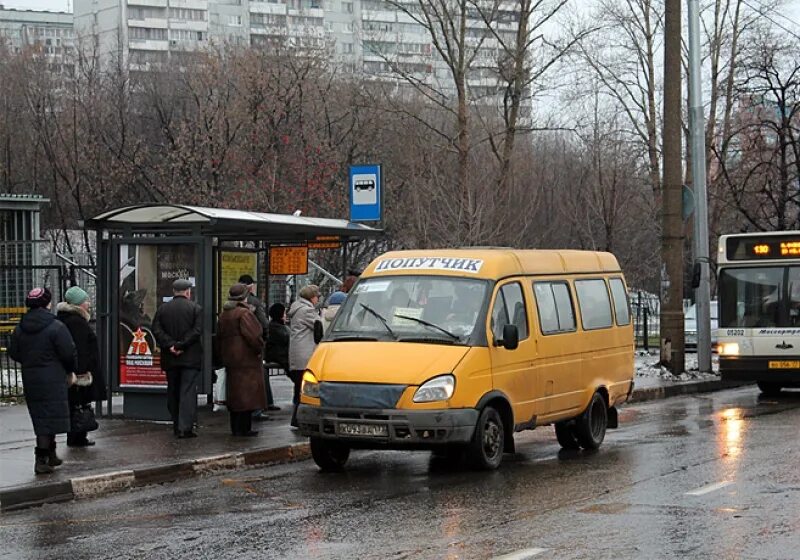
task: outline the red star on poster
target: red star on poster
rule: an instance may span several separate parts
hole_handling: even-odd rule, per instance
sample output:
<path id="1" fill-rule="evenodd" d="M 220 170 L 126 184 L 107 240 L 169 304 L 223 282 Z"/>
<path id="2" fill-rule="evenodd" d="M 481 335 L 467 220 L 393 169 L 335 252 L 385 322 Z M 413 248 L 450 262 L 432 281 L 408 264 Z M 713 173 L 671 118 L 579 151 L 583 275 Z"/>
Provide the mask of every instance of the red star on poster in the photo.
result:
<path id="1" fill-rule="evenodd" d="M 133 333 L 133 339 L 127 353 L 129 355 L 144 355 L 148 356 L 152 354 L 146 339 L 146 333 L 139 328 Z"/>

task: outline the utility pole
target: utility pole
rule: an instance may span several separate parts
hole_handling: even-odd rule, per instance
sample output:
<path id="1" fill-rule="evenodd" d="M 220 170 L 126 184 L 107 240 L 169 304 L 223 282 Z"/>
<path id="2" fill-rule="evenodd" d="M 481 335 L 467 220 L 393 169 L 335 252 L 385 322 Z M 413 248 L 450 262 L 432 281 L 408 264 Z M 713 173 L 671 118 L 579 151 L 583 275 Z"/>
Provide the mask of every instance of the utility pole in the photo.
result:
<path id="1" fill-rule="evenodd" d="M 699 284 L 695 286 L 697 333 L 697 352 L 699 372 L 711 372 L 710 294 L 707 198 L 704 108 L 702 99 L 699 0 L 688 0 L 689 66 L 689 93 L 692 165 L 692 181 L 695 195 L 694 238 L 695 267 L 699 267 Z"/>
<path id="2" fill-rule="evenodd" d="M 681 52 L 681 0 L 665 0 L 664 80 L 663 157 L 662 214 L 662 285 L 667 284 L 662 290 L 661 316 L 660 327 L 661 361 L 675 376 L 685 370 L 683 306 L 683 229 L 682 206 L 682 124 L 681 119 L 682 97 L 681 78 L 682 67 Z"/>

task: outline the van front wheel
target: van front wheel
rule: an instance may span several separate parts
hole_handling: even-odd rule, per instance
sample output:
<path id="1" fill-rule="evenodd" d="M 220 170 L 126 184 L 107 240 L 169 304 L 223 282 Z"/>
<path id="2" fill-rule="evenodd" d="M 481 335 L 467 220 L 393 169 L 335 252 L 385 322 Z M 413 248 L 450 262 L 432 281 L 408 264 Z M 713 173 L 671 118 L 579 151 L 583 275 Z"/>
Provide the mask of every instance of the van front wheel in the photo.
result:
<path id="1" fill-rule="evenodd" d="M 570 422 L 557 422 L 555 425 L 555 431 L 558 442 L 563 449 L 574 450 L 579 449 L 580 445 L 576 437 L 574 425 Z"/>
<path id="2" fill-rule="evenodd" d="M 495 408 L 488 406 L 481 411 L 476 428 L 468 448 L 468 458 L 472 467 L 481 470 L 492 470 L 498 468 L 502 460 L 504 449 L 504 441 L 505 437 L 502 419 Z"/>
<path id="3" fill-rule="evenodd" d="M 313 459 L 320 469 L 324 472 L 337 472 L 342 470 L 349 457 L 350 449 L 345 445 L 339 442 L 312 437 L 310 440 L 310 446 Z"/>
<path id="4" fill-rule="evenodd" d="M 575 434 L 580 445 L 585 449 L 598 449 L 603 442 L 607 427 L 608 421 L 608 408 L 605 400 L 600 393 L 595 393 L 592 398 L 585 412 L 575 420 Z"/>

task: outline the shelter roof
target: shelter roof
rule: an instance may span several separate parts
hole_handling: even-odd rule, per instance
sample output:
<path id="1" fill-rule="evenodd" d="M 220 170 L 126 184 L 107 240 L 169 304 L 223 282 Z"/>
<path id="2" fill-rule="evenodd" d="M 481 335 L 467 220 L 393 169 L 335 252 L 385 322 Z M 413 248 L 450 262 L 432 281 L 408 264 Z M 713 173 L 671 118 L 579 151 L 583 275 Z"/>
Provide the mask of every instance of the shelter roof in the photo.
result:
<path id="1" fill-rule="evenodd" d="M 256 212 L 242 210 L 211 208 L 173 204 L 148 204 L 120 208 L 103 213 L 87 221 L 87 227 L 112 231 L 129 230 L 136 233 L 176 233 L 198 228 L 202 234 L 230 239 L 257 238 L 268 240 L 288 241 L 296 239 L 313 239 L 319 236 L 339 236 L 343 238 L 359 238 L 376 237 L 382 234 L 382 230 L 345 220 Z"/>

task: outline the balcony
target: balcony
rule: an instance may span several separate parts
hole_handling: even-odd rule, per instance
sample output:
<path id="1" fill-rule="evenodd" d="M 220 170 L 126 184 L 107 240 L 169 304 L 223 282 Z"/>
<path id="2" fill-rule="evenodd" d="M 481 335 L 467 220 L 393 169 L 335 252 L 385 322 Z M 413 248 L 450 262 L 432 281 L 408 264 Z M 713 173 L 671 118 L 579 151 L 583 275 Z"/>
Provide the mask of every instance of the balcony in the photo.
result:
<path id="1" fill-rule="evenodd" d="M 167 51 L 169 48 L 169 40 L 137 39 L 130 38 L 129 41 L 129 49 L 132 51 L 136 50 L 153 51 Z"/>
<path id="2" fill-rule="evenodd" d="M 288 15 L 293 16 L 299 16 L 313 18 L 324 19 L 324 10 L 319 8 L 314 8 L 298 9 L 290 8 L 288 11 Z"/>
<path id="3" fill-rule="evenodd" d="M 171 8 L 184 8 L 202 10 L 208 10 L 208 0 L 170 0 L 169 4 Z"/>
<path id="4" fill-rule="evenodd" d="M 268 37 L 283 37 L 287 35 L 288 31 L 285 26 L 267 25 L 269 26 L 265 26 L 251 27 L 250 29 L 251 35 L 258 35 Z"/>
<path id="5" fill-rule="evenodd" d="M 162 29 L 167 29 L 168 25 L 168 20 L 165 18 L 147 18 L 143 19 L 128 19 L 128 26 L 131 27 L 151 28 Z"/>
<path id="6" fill-rule="evenodd" d="M 282 4 L 265 2 L 251 2 L 250 7 L 250 13 L 256 13 L 273 14 L 286 15 L 287 11 L 287 7 L 286 4 Z"/>
<path id="7" fill-rule="evenodd" d="M 157 7 L 161 7 L 165 8 L 168 7 L 168 0 L 128 0 L 127 3 L 128 6 L 138 6 Z"/>
<path id="8" fill-rule="evenodd" d="M 175 29 L 183 30 L 202 31 L 208 31 L 208 21 L 197 21 L 181 20 L 169 19 L 170 28 Z"/>

